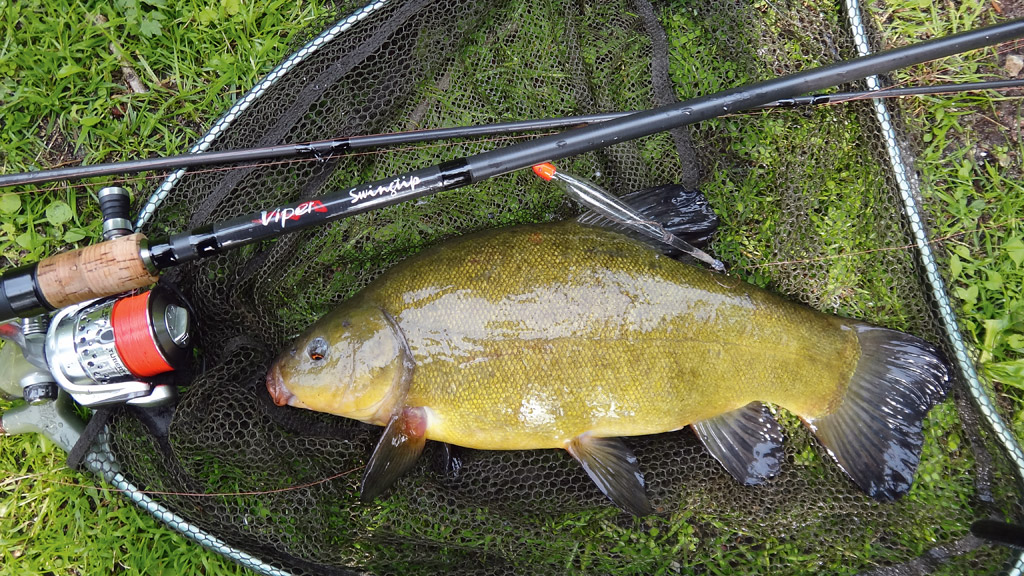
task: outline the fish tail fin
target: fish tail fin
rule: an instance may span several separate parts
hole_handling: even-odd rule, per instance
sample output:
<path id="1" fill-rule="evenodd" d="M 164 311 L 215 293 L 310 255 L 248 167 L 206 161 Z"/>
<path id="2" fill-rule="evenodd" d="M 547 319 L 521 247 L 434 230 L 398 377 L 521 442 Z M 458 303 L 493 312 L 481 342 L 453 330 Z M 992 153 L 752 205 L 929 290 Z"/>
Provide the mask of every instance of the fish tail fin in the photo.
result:
<path id="1" fill-rule="evenodd" d="M 668 184 L 645 189 L 629 193 L 619 199 L 638 212 L 651 220 L 661 224 L 666 231 L 694 246 L 703 250 L 707 249 L 712 236 L 719 224 L 719 219 L 702 193 L 698 190 L 689 190 L 678 184 Z M 588 211 L 578 218 L 578 222 L 589 225 L 599 226 L 611 229 L 651 245 L 673 257 L 679 256 L 682 252 L 664 243 L 656 241 L 619 223 L 613 221 L 592 211 Z"/>
<path id="2" fill-rule="evenodd" d="M 920 458 L 923 441 L 922 423 L 929 410 L 946 396 L 951 384 L 949 367 L 941 352 L 923 340 L 911 335 L 862 323 L 851 322 L 849 326 L 857 331 L 860 348 L 860 356 L 845 393 L 838 405 L 829 415 L 804 420 L 818 439 L 847 474 L 869 495 L 879 500 L 892 500 L 909 491 Z"/>

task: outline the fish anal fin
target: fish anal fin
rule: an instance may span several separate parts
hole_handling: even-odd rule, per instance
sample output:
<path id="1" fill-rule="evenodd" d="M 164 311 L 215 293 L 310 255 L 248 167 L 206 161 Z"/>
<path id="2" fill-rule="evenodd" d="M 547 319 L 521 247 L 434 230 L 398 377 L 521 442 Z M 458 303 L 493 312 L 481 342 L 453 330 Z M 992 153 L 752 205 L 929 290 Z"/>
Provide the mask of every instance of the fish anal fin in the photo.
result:
<path id="1" fill-rule="evenodd" d="M 580 463 L 591 478 L 611 501 L 624 510 L 637 516 L 645 516 L 654 512 L 645 492 L 645 483 L 636 458 L 623 441 L 618 438 L 601 438 L 584 434 L 572 439 L 565 448 Z"/>
<path id="2" fill-rule="evenodd" d="M 830 414 L 803 420 L 844 471 L 869 495 L 879 500 L 892 500 L 909 491 L 920 459 L 923 441 L 923 420 L 931 408 L 943 399 L 951 386 L 950 369 L 941 353 L 925 341 L 901 332 L 850 321 L 849 326 L 857 332 L 860 349 L 860 357 L 843 396 Z"/>
<path id="3" fill-rule="evenodd" d="M 414 466 L 424 448 L 426 440 L 427 414 L 423 407 L 405 407 L 402 411 L 392 416 L 366 466 L 362 482 L 361 499 L 365 502 L 369 502 L 386 491 L 397 479 Z"/>
<path id="4" fill-rule="evenodd" d="M 463 448 L 449 443 L 439 442 L 438 450 L 433 463 L 433 470 L 440 475 L 446 476 L 452 478 L 457 478 L 461 474 L 464 459 Z"/>
<path id="5" fill-rule="evenodd" d="M 743 407 L 691 425 L 703 443 L 717 460 L 729 471 L 732 476 L 745 485 L 759 484 L 778 473 L 785 457 L 783 445 L 784 435 L 781 427 L 765 405 L 759 402 L 753 402 Z"/>

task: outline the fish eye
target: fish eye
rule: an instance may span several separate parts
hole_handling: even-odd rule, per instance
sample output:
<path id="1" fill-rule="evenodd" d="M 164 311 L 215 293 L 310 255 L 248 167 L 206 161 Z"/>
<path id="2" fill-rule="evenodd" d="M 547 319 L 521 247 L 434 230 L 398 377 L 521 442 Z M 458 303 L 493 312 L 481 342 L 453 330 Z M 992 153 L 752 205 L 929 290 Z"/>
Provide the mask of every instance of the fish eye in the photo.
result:
<path id="1" fill-rule="evenodd" d="M 314 361 L 318 361 L 322 360 L 326 357 L 328 350 L 328 345 L 325 339 L 321 337 L 317 337 L 307 346 L 307 353 L 310 359 Z"/>

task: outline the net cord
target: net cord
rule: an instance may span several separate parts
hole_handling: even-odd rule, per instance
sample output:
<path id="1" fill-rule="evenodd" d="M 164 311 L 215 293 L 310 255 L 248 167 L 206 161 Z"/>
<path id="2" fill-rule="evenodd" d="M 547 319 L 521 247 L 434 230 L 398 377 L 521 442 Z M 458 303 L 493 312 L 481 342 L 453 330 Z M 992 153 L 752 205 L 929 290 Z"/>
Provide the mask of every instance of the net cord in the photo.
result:
<path id="1" fill-rule="evenodd" d="M 946 336 L 953 349 L 960 374 L 967 386 L 970 396 L 986 422 L 1013 463 L 1018 481 L 1024 486 L 1024 455 L 1013 434 L 1003 421 L 981 383 L 968 352 L 927 235 L 920 210 L 914 195 L 908 169 L 902 158 L 902 152 L 888 108 L 882 99 L 875 98 L 871 100 L 876 118 L 882 130 L 885 147 L 911 229 L 916 247 L 935 303 L 939 310 L 941 323 Z M 843 0 L 859 57 L 871 54 L 858 0 Z M 1020 552 L 1013 560 L 1006 573 L 1011 576 L 1021 576 L 1024 572 L 1024 552 Z M 878 76 L 873 75 L 866 78 L 868 90 L 877 90 L 882 87 Z"/>
<path id="2" fill-rule="evenodd" d="M 109 427 L 100 434 L 84 462 L 88 469 L 114 487 L 145 511 L 161 522 L 202 546 L 226 557 L 260 574 L 267 576 L 292 576 L 290 573 L 268 564 L 254 556 L 231 546 L 227 543 L 173 512 L 142 492 L 123 475 L 109 445 Z"/>
<path id="3" fill-rule="evenodd" d="M 239 116 L 264 94 L 267 90 L 284 77 L 293 69 L 320 49 L 370 15 L 388 4 L 390 0 L 377 0 L 366 5 L 329 28 L 298 50 L 276 67 L 222 115 L 202 138 L 189 150 L 189 154 L 200 154 L 209 150 L 218 137 L 230 127 Z M 168 175 L 156 190 L 150 196 L 140 211 L 134 229 L 139 230 L 151 220 L 160 206 L 180 179 L 185 175 L 187 169 L 179 169 Z"/>

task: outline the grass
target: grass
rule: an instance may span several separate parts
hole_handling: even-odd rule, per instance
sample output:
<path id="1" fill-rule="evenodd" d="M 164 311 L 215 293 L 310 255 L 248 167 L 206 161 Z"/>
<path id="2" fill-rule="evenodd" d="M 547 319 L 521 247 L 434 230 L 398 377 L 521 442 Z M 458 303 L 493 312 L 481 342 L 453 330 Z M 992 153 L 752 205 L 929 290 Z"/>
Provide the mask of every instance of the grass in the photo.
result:
<path id="1" fill-rule="evenodd" d="M 0 0 L 0 168 L 4 173 L 185 152 L 212 121 L 289 52 L 295 33 L 332 11 L 329 1 L 277 0 L 256 3 L 233 0 L 145 0 L 83 1 Z M 195 545 L 105 487 L 96 478 L 63 469 L 64 453 L 38 436 L 0 437 L 0 574 L 239 574 L 247 572 L 236 564 Z M 0 197 L 0 256 L 4 268 L 38 260 L 43 255 L 93 242 L 101 235 L 95 196 L 98 186 L 74 187 L 56 184 L 3 191 Z M 149 92 L 133 92 L 122 79 L 122 59 L 110 47 L 114 44 Z M 135 194 L 147 193 L 153 184 L 137 179 L 126 183 Z M 0 411 L 11 405 L 0 400 Z"/>
<path id="2" fill-rule="evenodd" d="M 96 2 L 0 0 L 0 24 L 5 32 L 0 54 L 0 148 L 3 172 L 183 152 L 227 106 L 288 52 L 291 33 L 327 12 L 326 2 L 158 0 Z M 904 109 L 921 147 L 917 162 L 939 237 L 949 237 L 940 251 L 967 336 L 978 346 L 981 371 L 991 377 L 1020 437 L 1024 437 L 1024 300 L 1021 295 L 1024 236 L 1018 216 L 1024 212 L 1020 169 L 1024 144 L 1007 129 L 1003 140 L 978 127 L 1004 125 L 1015 103 L 984 95 L 913 100 Z M 857 118 L 840 108 L 809 112 L 804 124 L 776 116 L 726 118 L 699 128 L 698 136 L 712 140 L 724 132 L 731 137 L 720 153 L 734 155 L 755 168 L 743 173 L 714 170 L 703 187 L 716 197 L 732 235 L 719 240 L 720 256 L 753 282 L 791 292 L 775 265 L 785 261 L 830 256 L 856 250 L 873 229 L 861 216 L 872 205 L 844 191 L 872 185 L 871 160 L 847 131 Z M 0 574 L 76 574 L 245 573 L 236 565 L 185 540 L 88 476 L 61 469 L 64 455 L 38 436 L 0 437 Z M 605 550 L 637 559 L 635 571 L 682 571 L 701 560 L 691 522 L 728 544 L 738 520 L 725 516 L 703 527 L 703 516 L 650 520 L 643 531 L 625 530 L 606 509 L 594 515 L 568 516 L 551 530 L 578 530 L 590 539 L 581 550 L 562 550 L 553 542 L 537 542 L 567 554 L 567 564 L 599 572 L 616 567 L 601 556 Z M 32 262 L 59 249 L 93 243 L 100 233 L 93 189 L 49 184 L 44 190 L 26 189 L 0 195 L 0 253 L 7 266 Z M 962 528 L 963 518 L 946 517 L 933 492 L 968 500 L 972 494 L 970 482 L 949 482 L 969 472 L 942 459 L 945 452 L 959 450 L 955 413 L 946 405 L 933 414 L 919 486 L 905 506 L 935 509 L 936 513 L 911 520 L 902 544 L 913 547 Z M 866 282 L 885 297 L 889 270 L 900 261 L 875 255 L 852 259 L 832 258 L 801 280 L 814 286 L 805 299 L 821 308 L 880 319 L 889 325 L 914 328 L 915 310 L 901 310 L 893 301 L 876 301 L 846 287 Z M 993 19 L 988 2 L 934 4 L 900 0 L 876 14 L 897 44 L 982 25 Z M 686 96 L 713 91 L 770 73 L 733 63 L 722 81 L 679 68 L 683 60 L 713 67 L 721 58 L 697 43 L 707 31 L 682 16 L 669 39 L 680 58 L 674 79 Z M 772 230 L 793 216 L 778 207 L 779 191 L 762 189 L 775 158 L 798 158 L 808 164 L 807 181 L 791 183 L 808 201 L 799 205 L 809 242 L 801 246 L 771 245 Z M 911 69 L 896 78 L 917 81 L 968 81 L 994 74 L 977 54 Z M 779 553 L 797 567 L 822 569 L 798 550 L 768 551 L 788 544 L 768 541 L 762 549 L 739 550 L 711 572 L 729 573 L 738 565 L 770 569 Z M 410 245 L 428 241 L 443 233 L 412 205 L 402 208 L 419 221 L 418 227 L 369 229 L 377 247 L 404 233 Z M 609 69 L 608 84 L 627 81 L 634 72 L 631 54 L 585 53 L 582 61 Z M 443 536 L 486 546 L 511 546 L 510 536 L 498 528 Z M 121 59 L 109 46 L 114 42 L 150 92 L 134 93 L 121 80 Z M 801 64 L 807 57 L 798 39 L 785 43 L 778 60 Z M 808 444 L 797 453 L 799 465 L 826 471 Z M 368 265 L 359 258 L 395 258 L 394 254 L 352 250 L 353 267 Z M 428 522 L 408 525 L 409 532 L 435 537 L 442 526 Z M 479 94 L 499 109 L 517 94 Z M 348 276 L 324 280 L 324 290 L 351 283 Z M 538 202 L 537 219 L 561 207 Z M 298 325 L 315 315 L 313 309 L 296 312 Z M 827 18 L 837 19 L 831 3 L 820 3 Z M 414 505 L 397 496 L 386 506 Z M 470 121 L 451 109 L 453 124 Z M 498 186 L 492 202 L 498 207 L 504 194 Z M 832 179 L 820 180 L 822 170 L 834 171 Z M 136 193 L 152 186 L 135 180 Z M 368 546 L 368 557 L 382 553 Z"/>
<path id="3" fill-rule="evenodd" d="M 1024 438 L 1024 267 L 1024 226 L 1019 216 L 1024 213 L 1024 192 L 1022 162 L 1024 158 L 1024 139 L 1006 123 L 1020 120 L 1021 100 L 987 95 L 963 95 L 954 97 L 923 99 L 910 107 L 911 125 L 920 138 L 917 167 L 921 172 L 938 237 L 949 239 L 938 253 L 946 265 L 950 291 L 955 295 L 962 327 L 969 341 L 976 345 L 979 370 L 994 385 L 1018 438 Z M 892 33 L 897 37 L 922 37 L 954 32 L 984 23 L 990 10 L 966 4 L 922 11 L 893 14 Z M 985 61 L 964 56 L 903 72 L 905 78 L 924 77 L 942 81 L 950 76 L 965 82 L 999 77 L 1001 71 L 993 68 L 992 57 Z"/>

